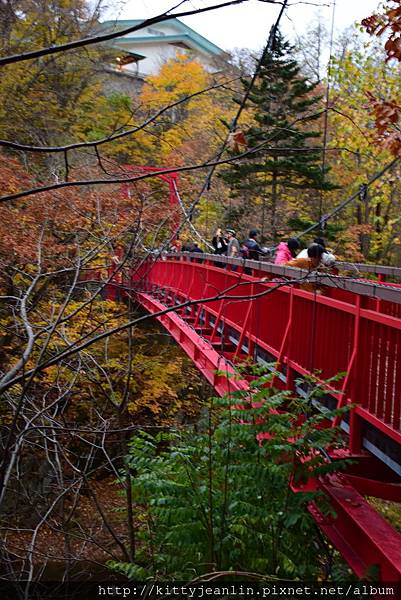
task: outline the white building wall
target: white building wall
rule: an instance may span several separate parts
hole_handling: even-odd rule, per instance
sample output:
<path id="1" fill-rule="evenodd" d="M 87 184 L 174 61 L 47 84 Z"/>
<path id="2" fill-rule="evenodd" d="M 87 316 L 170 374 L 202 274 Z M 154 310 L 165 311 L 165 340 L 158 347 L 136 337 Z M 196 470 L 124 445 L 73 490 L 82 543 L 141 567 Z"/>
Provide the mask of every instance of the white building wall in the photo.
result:
<path id="1" fill-rule="evenodd" d="M 119 72 L 124 72 L 132 76 L 136 76 L 141 78 L 157 74 L 160 70 L 161 66 L 170 59 L 174 59 L 177 53 L 186 53 L 186 49 L 181 47 L 162 39 L 165 36 L 174 36 L 191 47 L 189 51 L 192 57 L 200 63 L 204 68 L 210 72 L 215 72 L 216 70 L 214 55 L 199 48 L 195 42 L 194 46 L 191 41 L 191 34 L 187 35 L 181 28 L 172 22 L 158 23 L 158 24 L 135 31 L 123 36 L 118 44 L 122 51 L 130 51 L 146 57 L 137 62 L 130 63 L 119 68 Z M 139 38 L 145 38 L 150 41 L 141 41 Z M 134 41 L 136 37 L 139 41 Z"/>
<path id="2" fill-rule="evenodd" d="M 123 71 L 133 72 L 143 76 L 154 75 L 158 73 L 162 65 L 170 59 L 173 59 L 179 53 L 185 53 L 185 50 L 168 43 L 162 45 L 161 42 L 153 43 L 135 44 L 130 45 L 126 44 L 120 47 L 126 49 L 147 57 L 139 61 L 138 66 L 134 63 L 129 64 L 122 68 Z M 203 65 L 205 69 L 212 71 L 213 67 L 212 61 L 207 57 L 198 52 L 194 51 L 191 53 L 194 58 Z"/>

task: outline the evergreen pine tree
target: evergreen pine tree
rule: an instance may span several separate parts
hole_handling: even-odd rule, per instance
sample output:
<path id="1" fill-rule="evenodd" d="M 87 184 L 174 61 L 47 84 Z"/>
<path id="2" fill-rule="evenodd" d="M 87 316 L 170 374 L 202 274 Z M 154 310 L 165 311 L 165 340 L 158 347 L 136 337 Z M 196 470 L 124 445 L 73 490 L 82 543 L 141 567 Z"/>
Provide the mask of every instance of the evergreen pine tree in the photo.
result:
<path id="1" fill-rule="evenodd" d="M 289 190 L 325 190 L 335 187 L 324 178 L 326 174 L 322 169 L 322 154 L 320 150 L 311 150 L 318 146 L 322 132 L 312 130 L 311 123 L 321 117 L 320 96 L 313 93 L 317 84 L 312 84 L 301 74 L 299 65 L 291 56 L 295 49 L 277 33 L 273 50 L 266 55 L 250 94 L 247 106 L 253 111 L 253 124 L 246 133 L 249 149 L 256 148 L 262 144 L 261 148 L 243 160 L 231 164 L 222 175 L 226 182 L 230 184 L 232 196 L 241 198 L 244 206 L 248 205 L 246 210 L 247 218 L 251 215 L 255 219 L 255 205 L 262 205 L 262 223 L 267 219 L 271 226 L 264 229 L 275 238 L 285 214 L 286 200 L 296 201 L 297 195 Z M 244 80 L 244 87 L 250 84 Z"/>

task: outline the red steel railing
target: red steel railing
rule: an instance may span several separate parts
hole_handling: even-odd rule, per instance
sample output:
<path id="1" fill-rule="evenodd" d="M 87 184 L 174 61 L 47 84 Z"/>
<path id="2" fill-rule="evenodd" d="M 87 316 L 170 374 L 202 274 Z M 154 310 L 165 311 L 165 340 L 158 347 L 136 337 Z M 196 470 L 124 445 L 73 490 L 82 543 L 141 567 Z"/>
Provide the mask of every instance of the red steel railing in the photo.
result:
<path id="1" fill-rule="evenodd" d="M 309 509 L 317 524 L 337 548 L 358 576 L 363 576 L 375 565 L 382 581 L 401 581 L 401 535 L 370 505 L 364 496 L 372 496 L 401 503 L 401 286 L 397 284 L 333 276 L 329 273 L 314 274 L 261 262 L 196 254 L 176 254 L 145 261 L 137 270 L 127 269 L 114 274 L 110 267 L 106 286 L 107 297 L 114 298 L 119 294 L 129 293 L 160 321 L 221 395 L 234 388 L 248 389 L 246 381 L 228 379 L 220 375 L 221 370 L 232 373 L 234 360 L 249 356 L 255 361 L 275 362 L 281 373 L 276 379 L 277 385 L 303 392 L 311 385 L 308 374 L 325 381 L 343 371 L 344 377 L 333 382 L 324 398 L 319 399 L 320 408 L 351 403 L 355 406 L 347 417 L 333 421 L 349 434 L 349 448 L 332 451 L 330 461 L 351 456 L 353 460 L 346 470 L 309 482 L 320 487 L 337 516 L 323 515 L 316 504 L 311 503 Z M 358 265 L 360 273 L 396 278 L 401 276 L 401 269 Z M 301 288 L 306 276 L 315 287 L 313 293 Z M 309 484 L 296 490 L 307 491 Z"/>
<path id="2" fill-rule="evenodd" d="M 298 270 L 255 261 L 227 260 L 226 269 L 215 265 L 225 260 L 220 257 L 193 254 L 174 256 L 144 266 L 134 277 L 136 285 L 143 279 L 144 289 L 162 288 L 170 290 L 178 300 L 200 300 L 200 306 L 196 314 L 202 314 L 202 321 L 206 326 L 211 325 L 215 332 L 224 323 L 250 355 L 257 347 L 279 362 L 284 368 L 288 382 L 298 377 L 317 373 L 322 380 L 345 372 L 345 378 L 333 383 L 333 394 L 339 405 L 349 402 L 358 405 L 350 422 L 350 444 L 355 452 L 363 446 L 363 424 L 368 423 L 398 445 L 401 463 L 401 290 L 398 286 L 331 276 L 326 274 L 319 275 L 319 294 L 300 289 L 298 285 L 283 285 L 270 293 L 253 299 L 251 305 L 248 297 L 272 290 L 284 276 L 298 278 L 305 274 Z M 219 299 L 205 303 L 201 299 L 215 296 L 228 288 L 235 298 L 229 300 Z M 269 281 L 261 282 L 260 277 L 265 277 Z"/>

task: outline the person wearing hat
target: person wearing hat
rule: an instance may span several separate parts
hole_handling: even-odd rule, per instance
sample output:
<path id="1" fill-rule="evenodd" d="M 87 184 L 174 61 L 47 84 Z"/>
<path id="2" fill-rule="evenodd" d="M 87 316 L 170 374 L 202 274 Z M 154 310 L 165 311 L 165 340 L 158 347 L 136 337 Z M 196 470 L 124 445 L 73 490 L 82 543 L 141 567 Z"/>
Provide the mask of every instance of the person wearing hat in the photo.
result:
<path id="1" fill-rule="evenodd" d="M 227 249 L 227 257 L 234 258 L 239 258 L 240 246 L 238 239 L 236 238 L 236 234 L 235 230 L 231 229 L 227 229 L 226 232 L 226 236 L 228 240 Z"/>

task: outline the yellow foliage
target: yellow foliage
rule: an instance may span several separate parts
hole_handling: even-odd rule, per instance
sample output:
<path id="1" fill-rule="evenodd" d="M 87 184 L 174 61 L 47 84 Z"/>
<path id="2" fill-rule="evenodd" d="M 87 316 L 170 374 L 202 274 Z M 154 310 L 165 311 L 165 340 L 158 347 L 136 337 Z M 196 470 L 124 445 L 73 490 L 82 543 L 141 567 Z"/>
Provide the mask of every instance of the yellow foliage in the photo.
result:
<path id="1" fill-rule="evenodd" d="M 212 78 L 202 65 L 184 54 L 177 54 L 176 58 L 165 63 L 160 70 L 159 74 L 149 77 L 141 95 L 140 101 L 148 109 L 149 115 L 184 99 L 185 101 L 164 112 L 162 117 L 154 127 L 154 144 L 159 149 L 161 162 L 173 159 L 179 163 L 183 162 L 187 159 L 193 161 L 195 155 L 193 143 L 196 143 L 196 161 L 201 160 L 203 153 L 213 151 L 220 143 L 226 131 L 221 122 L 222 118 L 230 119 L 232 109 L 227 108 L 231 103 L 230 93 L 224 92 L 218 89 L 207 91 L 188 100 L 186 98 L 208 88 L 212 83 Z"/>
<path id="2" fill-rule="evenodd" d="M 137 354 L 134 359 L 134 365 L 138 365 L 141 371 L 141 386 L 136 395 L 128 404 L 128 409 L 131 414 L 153 415 L 160 424 L 170 424 L 178 412 L 185 407 L 185 413 L 189 416 L 195 414 L 199 408 L 196 394 L 188 393 L 188 382 L 185 376 L 185 371 L 192 368 L 187 359 L 181 356 L 174 356 L 178 352 L 173 352 L 173 356 L 157 356 L 147 357 L 141 354 Z M 186 393 L 183 396 L 184 389 Z"/>

